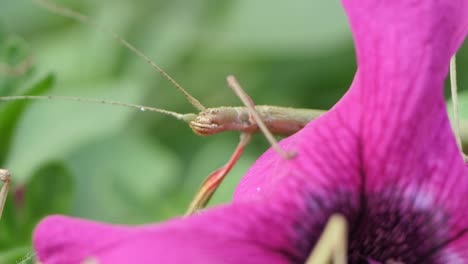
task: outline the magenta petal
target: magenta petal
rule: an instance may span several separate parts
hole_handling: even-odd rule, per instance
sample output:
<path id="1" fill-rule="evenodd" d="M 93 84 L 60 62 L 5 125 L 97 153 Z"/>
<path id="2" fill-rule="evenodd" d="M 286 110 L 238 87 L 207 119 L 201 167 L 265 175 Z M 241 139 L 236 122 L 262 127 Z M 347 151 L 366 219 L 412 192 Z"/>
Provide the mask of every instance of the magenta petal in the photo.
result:
<path id="1" fill-rule="evenodd" d="M 47 264 L 78 263 L 84 259 L 92 257 L 96 259 L 101 263 L 110 263 L 114 264 L 123 263 L 290 263 L 292 256 L 288 252 L 288 233 L 274 231 L 282 228 L 281 217 L 272 219 L 261 206 L 254 204 L 243 204 L 233 206 L 218 208 L 199 215 L 183 219 L 175 219 L 162 224 L 131 227 L 104 224 L 66 217 L 54 216 L 45 219 L 38 226 L 34 235 L 34 245 L 40 261 Z"/>
<path id="2" fill-rule="evenodd" d="M 90 250 L 95 249 L 104 248 L 111 244 L 128 237 L 132 235 L 132 230 L 127 228 L 96 223 L 94 222 L 62 216 L 49 216 L 36 227 L 33 238 L 35 249 L 40 260 L 45 263 L 76 263 L 89 255 Z"/>
<path id="3" fill-rule="evenodd" d="M 464 164 L 456 147 L 447 115 L 442 91 L 450 57 L 460 45 L 468 31 L 468 2 L 464 0 L 452 1 L 420 1 L 398 0 L 394 1 L 352 0 L 344 0 L 344 4 L 352 25 L 352 29 L 357 45 L 359 72 L 356 76 L 353 86 L 348 93 L 333 109 L 334 114 L 328 114 L 313 122 L 299 133 L 283 141 L 282 147 L 298 152 L 298 158 L 291 162 L 285 162 L 271 149 L 264 154 L 248 172 L 236 191 L 235 200 L 247 198 L 254 199 L 271 194 L 275 188 L 281 185 L 279 178 L 288 178 L 288 173 L 299 168 L 306 168 L 311 174 L 320 174 L 320 168 L 315 167 L 318 152 L 330 152 L 326 166 L 332 166 L 335 157 L 348 158 L 345 154 L 354 151 L 354 156 L 359 155 L 364 166 L 363 170 L 370 178 L 369 185 L 384 185 L 415 174 L 429 178 L 428 174 L 461 173 Z M 355 144 L 359 144 L 359 149 L 351 150 Z M 458 181 L 458 175 L 451 180 Z"/>
<path id="4" fill-rule="evenodd" d="M 448 72 L 449 60 L 464 39 L 468 31 L 468 1 L 464 0 L 440 1 L 436 0 L 424 1 L 396 0 L 398 1 L 342 0 L 350 20 L 356 47 L 359 69 L 357 89 L 361 95 L 359 102 L 365 110 L 361 116 L 361 127 L 363 170 L 366 176 L 366 188 L 371 192 L 384 192 L 390 189 L 396 197 L 407 201 L 407 211 L 414 210 L 432 209 L 433 218 L 441 217 L 446 219 L 442 223 L 447 229 L 442 237 L 454 239 L 467 231 L 468 211 L 463 209 L 465 201 L 468 197 L 468 179 L 463 160 L 455 142 L 446 110 L 443 94 L 443 82 Z"/>
<path id="5" fill-rule="evenodd" d="M 362 254 L 382 263 L 394 256 L 405 259 L 407 263 L 437 262 L 442 259 L 457 259 L 467 263 L 468 211 L 465 206 L 468 195 L 468 174 L 452 133 L 443 96 L 443 82 L 448 70 L 449 59 L 458 48 L 468 32 L 468 0 L 443 1 L 432 0 L 424 1 L 397 0 L 393 1 L 355 0 L 343 0 L 356 43 L 359 70 L 352 87 L 343 99 L 326 115 L 310 124 L 297 134 L 280 143 L 284 148 L 298 152 L 296 159 L 285 161 L 271 150 L 265 153 L 248 172 L 236 190 L 235 201 L 241 201 L 280 197 L 283 201 L 294 200 L 307 206 L 318 201 L 323 212 L 316 211 L 314 217 L 319 218 L 330 213 L 327 209 L 335 207 L 338 212 L 348 211 L 351 224 L 350 259 L 357 262 Z M 346 207 L 342 197 L 348 197 L 350 203 Z"/>
<path id="6" fill-rule="evenodd" d="M 443 94 L 443 81 L 447 73 L 449 60 L 468 32 L 468 0 L 440 1 L 421 1 L 399 0 L 392 1 L 356 0 L 343 0 L 356 43 L 359 71 L 349 92 L 328 114 L 313 122 L 297 134 L 283 141 L 282 146 L 299 154 L 293 161 L 284 161 L 272 150 L 267 151 L 248 172 L 236 190 L 235 200 L 253 199 L 278 194 L 276 190 L 282 188 L 285 193 L 291 192 L 282 187 L 286 181 L 292 181 L 290 174 L 295 171 L 302 171 L 302 176 L 313 182 L 336 178 L 347 177 L 358 186 L 361 182 L 361 177 L 365 177 L 366 190 L 373 192 L 392 186 L 402 190 L 411 185 L 413 189 L 424 188 L 437 203 L 455 213 L 461 208 L 460 199 L 451 200 L 453 196 L 468 197 L 468 186 L 464 171 L 464 163 L 456 146 L 447 114 Z M 346 175 L 354 174 L 353 179 Z"/>

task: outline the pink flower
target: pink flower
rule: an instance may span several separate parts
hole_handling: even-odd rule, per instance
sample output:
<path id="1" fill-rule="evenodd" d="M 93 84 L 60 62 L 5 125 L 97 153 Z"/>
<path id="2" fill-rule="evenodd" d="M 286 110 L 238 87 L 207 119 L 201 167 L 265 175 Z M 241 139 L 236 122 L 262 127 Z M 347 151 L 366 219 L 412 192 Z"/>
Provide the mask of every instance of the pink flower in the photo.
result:
<path id="1" fill-rule="evenodd" d="M 355 41 L 359 69 L 347 94 L 325 115 L 310 124 L 300 132 L 282 141 L 283 148 L 297 151 L 297 157 L 291 160 L 284 160 L 271 150 L 267 151 L 248 172 L 238 187 L 232 204 L 215 208 L 193 217 L 171 220 L 163 224 L 134 227 L 109 225 L 60 216 L 47 217 L 35 230 L 34 245 L 40 260 L 45 263 L 77 263 L 90 256 L 104 263 L 303 263 L 319 237 L 329 216 L 334 213 L 342 213 L 349 221 L 349 263 L 382 263 L 391 260 L 407 263 L 468 263 L 468 211 L 465 206 L 468 195 L 468 174 L 452 134 L 443 97 L 443 82 L 448 70 L 449 60 L 460 45 L 468 31 L 468 0 L 342 0 L 350 21 Z"/>

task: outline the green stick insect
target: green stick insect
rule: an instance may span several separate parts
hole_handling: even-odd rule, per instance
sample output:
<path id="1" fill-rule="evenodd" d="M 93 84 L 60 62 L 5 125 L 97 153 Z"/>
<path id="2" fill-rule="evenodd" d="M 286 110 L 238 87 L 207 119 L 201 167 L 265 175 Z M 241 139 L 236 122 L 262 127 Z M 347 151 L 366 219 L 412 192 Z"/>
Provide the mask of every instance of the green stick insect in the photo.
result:
<path id="1" fill-rule="evenodd" d="M 325 110 L 303 109 L 262 105 L 255 105 L 252 100 L 243 89 L 234 76 L 227 76 L 228 85 L 241 100 L 244 106 L 207 108 L 192 96 L 157 64 L 127 41 L 112 31 L 98 25 L 88 17 L 75 11 L 44 0 L 33 0 L 51 12 L 89 24 L 109 34 L 120 43 L 143 59 L 174 85 L 199 112 L 198 114 L 191 113 L 183 114 L 156 108 L 140 105 L 108 100 L 93 99 L 65 96 L 14 96 L 0 97 L 1 101 L 24 100 L 50 100 L 54 99 L 113 105 L 148 111 L 156 112 L 171 116 L 188 123 L 193 132 L 202 136 L 208 136 L 227 131 L 240 131 L 240 140 L 230 159 L 226 164 L 209 175 L 203 183 L 190 204 L 185 215 L 190 215 L 205 207 L 220 184 L 238 160 L 254 133 L 262 132 L 274 149 L 285 159 L 293 158 L 296 154 L 292 152 L 285 152 L 277 143 L 273 135 L 290 135 L 302 129 L 307 123 L 323 114 Z M 346 219 L 340 215 L 332 215 L 329 220 L 317 244 L 311 253 L 306 263 L 327 263 L 342 264 L 346 263 L 347 241 L 347 226 Z M 9 183 L 11 175 L 7 169 L 0 169 L 0 181 L 4 181 L 0 193 L 0 219 L 8 192 Z M 454 59 L 451 68 L 452 97 L 456 100 L 455 69 Z M 458 122 L 458 112 L 455 110 L 456 122 Z M 98 263 L 93 260 L 85 263 Z M 455 131 L 458 139 L 459 132 Z M 457 102 L 454 100 L 455 108 Z"/>

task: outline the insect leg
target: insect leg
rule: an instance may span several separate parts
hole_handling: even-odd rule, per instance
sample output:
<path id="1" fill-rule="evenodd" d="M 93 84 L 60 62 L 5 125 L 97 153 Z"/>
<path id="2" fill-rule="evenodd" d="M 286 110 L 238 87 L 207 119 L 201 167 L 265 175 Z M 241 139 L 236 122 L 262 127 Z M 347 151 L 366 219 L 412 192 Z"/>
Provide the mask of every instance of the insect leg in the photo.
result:
<path id="1" fill-rule="evenodd" d="M 330 217 L 326 226 L 322 234 L 305 264 L 326 264 L 330 263 L 337 264 L 347 264 L 347 223 L 345 217 L 337 214 Z"/>
<path id="2" fill-rule="evenodd" d="M 192 214 L 198 210 L 206 206 L 212 196 L 222 181 L 229 172 L 240 157 L 246 145 L 250 142 L 251 134 L 245 133 L 241 133 L 239 142 L 229 161 L 222 167 L 218 169 L 209 175 L 203 183 L 197 193 L 195 197 L 190 204 L 185 214 L 187 216 Z"/>
<path id="3" fill-rule="evenodd" d="M 293 152 L 287 152 L 282 149 L 279 145 L 274 137 L 265 124 L 262 120 L 258 113 L 255 109 L 255 106 L 252 100 L 242 88 L 234 76 L 228 76 L 227 79 L 228 84 L 235 93 L 241 100 L 248 109 L 255 122 L 256 122 L 260 129 L 264 134 L 267 139 L 272 146 L 280 155 L 286 159 L 290 159 L 290 158 L 294 157 L 295 153 Z"/>
<path id="4" fill-rule="evenodd" d="M 3 185 L 1 189 L 0 190 L 0 220 L 1 218 L 5 203 L 8 193 L 10 178 L 10 173 L 9 171 L 4 169 L 0 169 L 0 181 L 4 182 L 3 183 Z"/>

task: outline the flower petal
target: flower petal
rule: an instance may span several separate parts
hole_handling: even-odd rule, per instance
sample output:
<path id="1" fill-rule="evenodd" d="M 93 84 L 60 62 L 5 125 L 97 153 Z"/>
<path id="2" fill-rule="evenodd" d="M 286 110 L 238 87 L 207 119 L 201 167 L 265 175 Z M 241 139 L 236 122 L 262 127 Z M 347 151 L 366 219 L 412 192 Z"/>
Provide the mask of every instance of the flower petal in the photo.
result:
<path id="1" fill-rule="evenodd" d="M 289 263 L 295 259 L 293 246 L 290 242 L 288 228 L 284 228 L 284 216 L 271 217 L 268 210 L 262 205 L 249 203 L 217 208 L 189 218 L 175 219 L 162 224 L 133 227 L 103 224 L 95 222 L 59 216 L 49 217 L 42 221 L 36 229 L 34 236 L 34 245 L 40 261 L 47 264 L 70 263 L 79 263 L 88 258 L 96 259 L 100 263 L 166 263 Z"/>
<path id="2" fill-rule="evenodd" d="M 367 0 L 363 2 L 355 0 L 343 0 L 350 19 L 357 46 L 359 71 L 350 90 L 329 113 L 314 121 L 298 133 L 282 141 L 281 147 L 298 152 L 297 157 L 290 162 L 284 161 L 270 148 L 249 170 L 236 190 L 235 200 L 252 199 L 271 195 L 274 189 L 282 185 L 281 179 L 286 178 L 289 172 L 298 168 L 310 167 L 309 171 L 318 171 L 314 159 L 320 159 L 313 153 L 335 148 L 335 153 L 329 153 L 328 158 L 344 157 L 345 153 L 354 152 L 354 156 L 361 155 L 360 160 L 364 166 L 363 171 L 371 177 L 369 185 L 384 185 L 405 178 L 413 179 L 413 174 L 432 179 L 429 174 L 453 173 L 460 174 L 464 165 L 452 134 L 442 94 L 444 79 L 447 73 L 450 56 L 460 45 L 468 30 L 468 4 L 465 0 L 451 1 L 417 1 L 403 0 L 378 2 Z M 308 176 L 318 177 L 314 172 Z M 357 143 L 360 148 L 353 148 Z M 452 181 L 458 180 L 456 175 Z"/>
<path id="3" fill-rule="evenodd" d="M 283 200 L 302 200 L 304 204 L 311 204 L 310 198 L 321 194 L 321 200 L 328 198 L 331 202 L 344 192 L 349 194 L 350 204 L 348 217 L 351 221 L 360 219 L 359 215 L 373 218 L 374 226 L 368 228 L 369 236 L 374 232 L 381 232 L 384 218 L 377 214 L 401 215 L 403 220 L 408 216 L 415 215 L 419 217 L 412 224 L 419 223 L 421 229 L 404 240 L 411 243 L 420 253 L 413 252 L 413 256 L 438 258 L 446 255 L 437 255 L 437 249 L 466 240 L 468 211 L 463 208 L 468 195 L 468 174 L 452 133 L 443 96 L 443 81 L 447 74 L 450 58 L 468 33 L 468 2 L 464 0 L 444 1 L 433 0 L 423 1 L 399 0 L 392 1 L 354 0 L 343 0 L 351 25 L 356 44 L 359 69 L 352 86 L 343 99 L 327 114 L 307 126 L 300 132 L 280 143 L 284 148 L 298 152 L 293 160 L 285 161 L 271 150 L 267 151 L 245 175 L 236 192 L 234 201 L 255 200 L 281 196 Z M 450 254 L 466 261 L 467 244 L 451 248 L 458 249 Z M 325 210 L 321 213 L 315 214 L 316 219 L 330 214 Z M 389 243 L 396 245 L 399 238 L 390 236 Z M 391 228 L 396 230 L 403 228 L 401 222 Z M 355 226 L 351 233 L 359 231 L 360 226 Z M 338 203 L 336 209 L 344 210 Z M 299 215 L 300 211 L 291 211 Z"/>
<path id="4" fill-rule="evenodd" d="M 402 0 L 391 1 L 353 0 L 342 0 L 350 20 L 355 41 L 359 68 L 358 80 L 360 85 L 356 87 L 361 95 L 360 102 L 365 110 L 362 114 L 361 123 L 362 152 L 364 171 L 366 175 L 366 188 L 369 193 L 379 193 L 390 190 L 396 195 L 405 200 L 409 210 L 432 209 L 434 216 L 440 214 L 444 217 L 447 230 L 445 236 L 448 241 L 467 231 L 468 210 L 464 210 L 464 204 L 468 196 L 468 177 L 463 159 L 456 145 L 447 113 L 443 95 L 444 81 L 448 71 L 450 58 L 459 47 L 468 32 L 468 2 L 464 0 L 443 1 L 435 0 L 422 1 Z"/>

